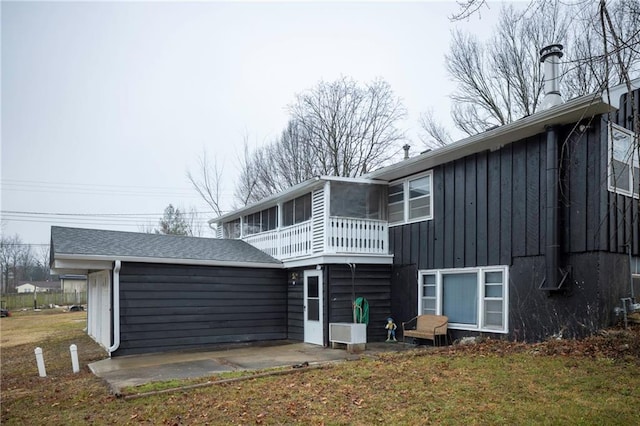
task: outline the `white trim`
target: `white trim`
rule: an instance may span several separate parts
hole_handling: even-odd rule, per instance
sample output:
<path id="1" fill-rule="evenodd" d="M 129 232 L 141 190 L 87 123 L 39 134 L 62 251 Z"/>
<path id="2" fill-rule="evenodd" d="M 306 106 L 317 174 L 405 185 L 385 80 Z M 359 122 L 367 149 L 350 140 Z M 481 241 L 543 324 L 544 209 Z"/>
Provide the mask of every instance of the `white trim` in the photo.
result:
<path id="1" fill-rule="evenodd" d="M 96 259 L 77 259 L 73 257 L 65 257 L 61 258 L 60 255 L 56 254 L 52 265 L 52 269 L 69 270 L 107 270 L 112 268 L 112 260 L 102 259 L 98 260 Z"/>
<path id="2" fill-rule="evenodd" d="M 615 123 L 609 122 L 607 128 L 607 183 L 608 191 L 637 199 L 640 198 L 639 189 L 634 184 L 634 169 L 640 167 L 638 157 L 637 146 L 638 134 Z M 630 190 L 628 191 L 619 187 L 612 185 L 611 180 L 616 170 L 612 169 L 612 162 L 614 159 L 625 164 L 629 169 L 629 179 L 628 183 Z M 614 158 L 614 149 L 612 136 L 614 131 L 622 133 L 631 138 L 629 149 L 632 151 L 626 153 L 627 158 L 623 161 Z"/>
<path id="3" fill-rule="evenodd" d="M 120 293 L 120 285 L 119 274 L 121 267 L 121 261 L 117 259 L 114 263 L 112 284 L 113 288 L 112 296 L 113 302 L 112 312 L 113 316 L 113 328 L 112 332 L 113 340 L 113 344 L 108 348 L 109 356 L 120 347 Z"/>
<path id="4" fill-rule="evenodd" d="M 473 267 L 439 269 L 433 270 L 418 270 L 417 276 L 418 292 L 418 314 L 422 313 L 422 277 L 425 275 L 435 275 L 436 279 L 436 314 L 442 315 L 442 276 L 466 273 L 476 273 L 478 290 L 477 295 L 477 326 L 449 322 L 448 326 L 452 329 L 504 334 L 509 333 L 509 325 L 508 321 L 509 315 L 509 267 L 505 265 Z M 485 289 L 484 288 L 485 281 L 484 274 L 488 272 L 503 272 L 503 313 L 503 329 L 498 329 L 484 326 Z"/>
<path id="5" fill-rule="evenodd" d="M 620 109 L 620 100 L 622 95 L 628 93 L 629 89 L 625 83 L 610 88 L 607 93 L 606 89 L 603 94 L 603 99 L 616 109 Z M 630 84 L 631 91 L 635 90 L 640 88 L 640 77 L 631 81 Z"/>
<path id="6" fill-rule="evenodd" d="M 303 316 L 304 342 L 317 345 L 324 346 L 324 289 L 323 271 L 321 269 L 303 270 Z M 318 320 L 309 320 L 307 317 L 309 296 L 308 295 L 308 279 L 311 277 L 318 277 Z"/>
<path id="7" fill-rule="evenodd" d="M 73 269 L 111 269 L 112 262 L 119 260 L 123 262 L 157 263 L 170 264 L 198 265 L 213 266 L 243 267 L 266 268 L 283 269 L 283 263 L 240 262 L 242 261 L 224 261 L 191 259 L 165 258 L 152 257 L 130 256 L 117 256 L 99 255 L 61 254 L 55 254 L 54 267 L 58 267 L 58 261 L 72 260 L 68 263 L 75 266 L 67 266 L 63 265 L 59 267 L 67 267 Z M 95 261 L 101 261 L 108 262 L 106 268 L 104 263 L 95 263 Z M 81 262 L 86 260 L 86 264 Z"/>
<path id="8" fill-rule="evenodd" d="M 298 258 L 289 260 L 284 260 L 283 263 L 284 268 L 295 268 L 327 264 L 342 264 L 349 263 L 364 264 L 391 265 L 393 262 L 393 255 L 348 254 L 322 254 L 320 255 L 310 256 L 302 258 Z"/>
<path id="9" fill-rule="evenodd" d="M 274 206 L 281 202 L 289 200 L 313 191 L 317 187 L 325 185 L 327 181 L 332 181 L 352 183 L 377 184 L 386 184 L 386 181 L 382 180 L 361 177 L 357 178 L 329 176 L 318 176 L 295 185 L 283 191 L 263 199 L 255 203 L 209 220 L 208 224 L 225 222 L 233 219 L 265 209 L 265 208 Z"/>
<path id="10" fill-rule="evenodd" d="M 414 223 L 433 220 L 434 214 L 433 179 L 433 170 L 428 170 L 423 172 L 419 173 L 389 182 L 389 186 L 402 184 L 403 188 L 403 220 L 396 222 L 388 222 L 388 226 L 391 227 Z M 429 213 L 427 216 L 423 216 L 411 219 L 409 218 L 410 206 L 410 182 L 429 176 Z M 387 211 L 389 204 L 387 201 Z M 419 198 L 427 198 L 425 196 Z"/>

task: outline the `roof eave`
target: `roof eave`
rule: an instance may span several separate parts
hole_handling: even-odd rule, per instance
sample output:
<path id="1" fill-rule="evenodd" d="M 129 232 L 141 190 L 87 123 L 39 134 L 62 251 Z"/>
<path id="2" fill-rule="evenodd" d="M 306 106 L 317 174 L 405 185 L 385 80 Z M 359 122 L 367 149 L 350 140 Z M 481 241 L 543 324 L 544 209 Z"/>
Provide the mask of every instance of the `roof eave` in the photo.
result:
<path id="1" fill-rule="evenodd" d="M 616 108 L 603 101 L 600 96 L 586 95 L 569 101 L 565 103 L 531 115 L 516 121 L 461 140 L 436 150 L 427 152 L 417 156 L 369 173 L 366 177 L 390 181 L 412 175 L 445 163 L 473 154 L 485 151 L 498 149 L 505 145 L 518 141 L 542 132 L 546 126 L 567 124 L 599 114 L 606 113 Z"/>
<path id="2" fill-rule="evenodd" d="M 286 190 L 265 198 L 257 202 L 221 216 L 209 220 L 208 223 L 212 224 L 226 221 L 259 211 L 270 205 L 275 205 L 279 202 L 286 201 L 306 193 L 318 187 L 322 186 L 325 182 L 329 181 L 353 183 L 374 184 L 385 184 L 386 182 L 379 180 L 362 177 L 355 178 L 328 176 L 318 176 L 291 187 Z"/>
<path id="3" fill-rule="evenodd" d="M 111 269 L 112 262 L 119 260 L 123 262 L 157 263 L 170 264 L 209 266 L 240 267 L 264 268 L 279 269 L 283 268 L 283 264 L 279 262 L 249 262 L 225 260 L 193 259 L 132 256 L 100 255 L 72 254 L 58 254 L 54 260 L 53 265 L 53 269 Z M 109 265 L 109 267 L 104 266 Z"/>

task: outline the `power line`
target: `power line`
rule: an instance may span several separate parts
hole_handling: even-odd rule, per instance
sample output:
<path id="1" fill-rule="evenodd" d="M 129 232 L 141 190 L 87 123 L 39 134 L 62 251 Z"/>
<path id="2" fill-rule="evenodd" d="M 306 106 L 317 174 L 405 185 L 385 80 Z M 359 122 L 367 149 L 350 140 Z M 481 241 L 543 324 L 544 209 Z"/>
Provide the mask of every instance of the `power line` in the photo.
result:
<path id="1" fill-rule="evenodd" d="M 152 186 L 130 185 L 97 184 L 91 183 L 80 183 L 36 181 L 13 179 L 2 179 L 1 182 L 4 190 L 30 192 L 55 192 L 85 194 L 102 193 L 120 195 L 133 195 L 170 196 L 196 198 L 199 196 L 194 188 L 190 187 L 174 187 Z"/>
<path id="2" fill-rule="evenodd" d="M 22 211 L 10 210 L 2 210 L 0 213 L 5 214 L 13 214 L 36 215 L 66 216 L 70 216 L 74 217 L 78 216 L 99 217 L 124 216 L 160 216 L 164 214 L 164 212 L 156 213 L 72 213 L 50 212 Z M 212 214 L 214 213 L 209 211 L 193 212 L 186 211 L 180 213 L 187 214 Z"/>
<path id="3" fill-rule="evenodd" d="M 104 184 L 82 183 L 70 183 L 60 182 L 40 181 L 36 181 L 12 179 L 2 179 L 2 184 L 14 182 L 18 184 L 31 185 L 38 185 L 69 186 L 75 186 L 95 188 L 95 187 L 116 188 L 120 188 L 127 189 L 131 188 L 150 189 L 172 190 L 183 191 L 193 191 L 193 188 L 175 187 L 144 186 L 136 185 L 116 185 Z"/>

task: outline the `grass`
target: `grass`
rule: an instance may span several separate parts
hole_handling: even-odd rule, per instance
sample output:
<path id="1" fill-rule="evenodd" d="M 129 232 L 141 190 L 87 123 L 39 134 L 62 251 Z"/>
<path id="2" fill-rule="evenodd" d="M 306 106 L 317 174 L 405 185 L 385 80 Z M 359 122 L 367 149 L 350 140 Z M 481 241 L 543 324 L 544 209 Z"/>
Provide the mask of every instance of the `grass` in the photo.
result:
<path id="1" fill-rule="evenodd" d="M 640 330 L 613 333 L 583 341 L 553 341 L 532 345 L 490 341 L 467 347 L 451 347 L 438 351 L 416 351 L 336 364 L 322 369 L 299 370 L 291 374 L 262 377 L 125 401 L 109 394 L 106 386 L 87 371 L 86 364 L 105 355 L 83 332 L 85 313 L 68 313 L 53 315 L 32 315 L 4 318 L 0 324 L 2 334 L 1 357 L 2 424 L 198 424 L 452 424 L 639 424 L 640 397 Z M 44 321 L 50 331 L 46 337 L 38 336 L 28 343 L 10 345 L 14 335 L 30 335 L 30 327 L 41 328 Z M 33 349 L 36 345 L 44 349 L 49 377 L 38 378 Z M 196 381 L 177 381 L 152 384 L 131 391 L 140 392 L 213 380 L 204 378 Z M 72 343 L 78 345 L 82 371 L 78 374 L 71 373 L 68 346 Z"/>

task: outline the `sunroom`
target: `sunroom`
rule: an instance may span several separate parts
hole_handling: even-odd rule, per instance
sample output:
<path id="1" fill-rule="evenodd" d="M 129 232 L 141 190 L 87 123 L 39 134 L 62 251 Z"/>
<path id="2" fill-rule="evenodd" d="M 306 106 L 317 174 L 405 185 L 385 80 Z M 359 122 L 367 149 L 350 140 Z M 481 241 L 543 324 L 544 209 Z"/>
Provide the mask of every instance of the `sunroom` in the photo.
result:
<path id="1" fill-rule="evenodd" d="M 209 221 L 217 226 L 217 238 L 242 239 L 284 263 L 286 268 L 328 263 L 351 263 L 392 264 L 392 256 L 389 252 L 387 216 L 388 185 L 385 181 L 369 179 L 321 176 L 304 182 L 259 202 Z"/>

